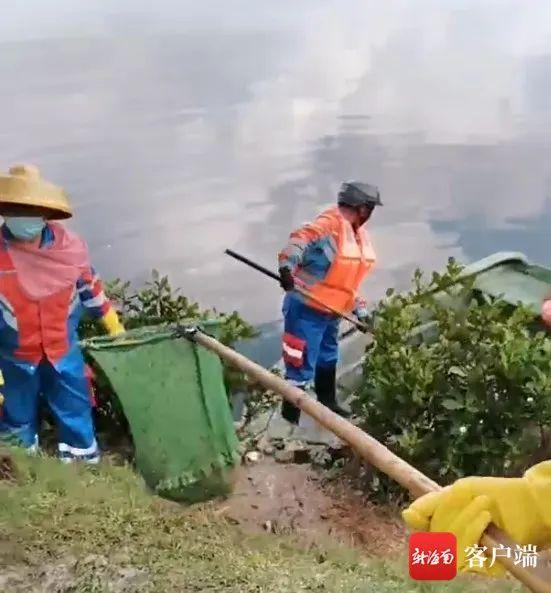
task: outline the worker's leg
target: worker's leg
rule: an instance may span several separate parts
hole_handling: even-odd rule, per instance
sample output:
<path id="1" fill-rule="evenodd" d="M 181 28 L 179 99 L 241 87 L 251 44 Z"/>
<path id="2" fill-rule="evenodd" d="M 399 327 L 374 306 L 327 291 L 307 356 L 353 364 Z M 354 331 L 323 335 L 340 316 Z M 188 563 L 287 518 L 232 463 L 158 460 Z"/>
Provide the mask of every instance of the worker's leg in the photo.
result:
<path id="1" fill-rule="evenodd" d="M 58 449 L 60 458 L 67 463 L 77 460 L 84 461 L 88 463 L 98 463 L 100 456 L 93 424 L 92 409 L 84 361 L 79 349 L 73 349 L 68 355 L 54 366 L 46 360 L 41 366 L 42 386 L 45 397 L 56 421 L 58 432 Z"/>
<path id="2" fill-rule="evenodd" d="M 38 450 L 39 406 L 39 373 L 37 367 L 24 363 L 18 364 L 2 358 L 0 365 L 4 381 L 4 386 L 0 387 L 0 391 L 4 397 L 4 401 L 0 409 L 0 441 L 23 446 L 32 452 Z"/>
<path id="3" fill-rule="evenodd" d="M 320 345 L 320 349 L 315 372 L 315 389 L 319 402 L 326 406 L 336 413 L 342 416 L 350 416 L 347 412 L 338 405 L 336 398 L 336 369 L 338 361 L 338 343 L 339 321 L 337 318 L 333 318 L 327 325 Z"/>
<path id="4" fill-rule="evenodd" d="M 319 313 L 307 306 L 294 296 L 286 295 L 283 308 L 284 316 L 283 357 L 285 365 L 285 379 L 304 390 L 313 381 L 315 368 L 321 342 L 327 322 L 327 317 Z M 294 424 L 298 424 L 300 417 L 300 410 L 290 403 L 284 400 L 282 407 L 282 416 L 288 421 Z"/>

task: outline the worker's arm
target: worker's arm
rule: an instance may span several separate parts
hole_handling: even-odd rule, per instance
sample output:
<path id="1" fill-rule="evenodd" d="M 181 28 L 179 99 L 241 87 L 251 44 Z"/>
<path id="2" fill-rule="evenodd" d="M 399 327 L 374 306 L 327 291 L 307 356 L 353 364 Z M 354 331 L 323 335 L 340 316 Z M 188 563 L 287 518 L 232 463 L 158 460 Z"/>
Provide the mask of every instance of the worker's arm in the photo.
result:
<path id="1" fill-rule="evenodd" d="M 370 312 L 367 300 L 361 296 L 357 296 L 355 300 L 354 310 L 354 314 L 361 320 L 365 322 L 369 320 L 370 316 Z M 370 240 L 365 231 L 359 231 L 364 233 L 364 240 L 368 243 L 372 256 L 372 260 L 369 261 L 369 272 L 371 273 L 375 264 L 375 254 Z"/>
<path id="2" fill-rule="evenodd" d="M 548 295 L 543 302 L 542 306 L 541 315 L 544 322 L 550 327 L 551 327 L 551 295 Z"/>
<path id="3" fill-rule="evenodd" d="M 469 567 L 467 548 L 478 545 L 484 532 L 491 522 L 508 534 L 513 540 L 522 545 L 532 544 L 539 549 L 551 543 L 551 461 L 545 461 L 529 469 L 522 478 L 471 477 L 458 480 L 451 486 L 440 491 L 428 494 L 415 501 L 410 507 L 403 511 L 403 518 L 412 529 L 423 531 L 444 532 L 452 532 L 457 536 L 458 548 L 458 567 L 462 570 L 471 570 L 488 574 L 500 574 L 504 569 L 497 563 L 490 568 L 490 561 L 483 568 Z M 491 560 L 493 554 L 489 551 L 485 555 Z"/>
<path id="4" fill-rule="evenodd" d="M 285 268 L 293 272 L 302 262 L 304 255 L 308 247 L 314 243 L 318 242 L 328 260 L 331 262 L 336 252 L 337 248 L 335 236 L 338 232 L 338 219 L 325 213 L 317 217 L 315 221 L 306 224 L 291 233 L 288 243 L 278 256 L 279 266 L 280 269 Z"/>
<path id="5" fill-rule="evenodd" d="M 111 336 L 119 335 L 125 331 L 112 304 L 105 294 L 102 282 L 99 276 L 92 266 L 80 276 L 77 282 L 77 288 L 81 302 L 92 319 L 100 321 Z"/>

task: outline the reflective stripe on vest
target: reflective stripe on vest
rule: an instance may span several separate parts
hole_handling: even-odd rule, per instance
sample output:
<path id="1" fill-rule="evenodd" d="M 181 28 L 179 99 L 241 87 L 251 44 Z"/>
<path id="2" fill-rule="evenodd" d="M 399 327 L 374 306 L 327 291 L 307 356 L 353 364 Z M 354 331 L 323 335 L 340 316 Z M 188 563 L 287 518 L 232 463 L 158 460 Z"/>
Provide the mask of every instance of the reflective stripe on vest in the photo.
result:
<path id="1" fill-rule="evenodd" d="M 42 300 L 34 301 L 28 297 L 21 288 L 17 278 L 17 274 L 5 243 L 0 248 L 0 293 L 3 302 L 3 306 L 10 309 L 15 319 L 15 324 L 8 323 L 18 334 L 18 346 L 14 354 L 17 358 L 37 365 L 45 356 L 52 362 L 56 362 L 64 356 L 69 350 L 69 340 L 67 322 L 75 289 L 70 287 Z"/>
<path id="2" fill-rule="evenodd" d="M 371 242 L 362 228 L 355 233 L 351 225 L 336 208 L 330 211 L 330 215 L 337 217 L 339 222 L 339 230 L 334 236 L 336 247 L 336 255 L 324 279 L 313 283 L 304 272 L 299 271 L 297 276 L 306 283 L 313 297 L 340 311 L 348 313 L 353 310 L 358 290 L 361 284 L 375 263 L 376 257 Z M 324 308 L 309 300 L 308 306 L 324 312 Z"/>

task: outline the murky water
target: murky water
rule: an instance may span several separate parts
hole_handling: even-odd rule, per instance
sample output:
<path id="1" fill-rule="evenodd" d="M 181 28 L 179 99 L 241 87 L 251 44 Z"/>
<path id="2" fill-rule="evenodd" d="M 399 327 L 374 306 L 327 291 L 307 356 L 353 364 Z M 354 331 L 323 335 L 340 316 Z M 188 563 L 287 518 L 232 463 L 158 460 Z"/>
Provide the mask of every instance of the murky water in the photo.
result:
<path id="1" fill-rule="evenodd" d="M 0 165 L 4 170 L 14 161 L 33 161 L 52 179 L 69 189 L 78 212 L 73 225 L 86 236 L 98 268 L 106 278 L 118 276 L 139 281 L 154 267 L 168 274 L 190 296 L 223 309 L 238 309 L 255 323 L 279 317 L 280 292 L 275 284 L 222 255 L 228 246 L 272 267 L 289 231 L 331 202 L 342 179 L 356 178 L 380 185 L 385 206 L 373 217 L 370 230 L 379 256 L 379 270 L 366 282 L 365 295 L 377 299 L 388 285 L 403 285 L 416 265 L 429 269 L 443 265 L 450 254 L 466 262 L 500 250 L 522 251 L 538 262 L 551 265 L 550 225 L 551 217 L 551 3 L 516 0 L 433 0 L 369 2 L 344 0 L 338 2 L 234 0 L 228 3 L 163 0 L 108 3 L 79 0 L 29 0 L 4 10 L 0 26 Z"/>

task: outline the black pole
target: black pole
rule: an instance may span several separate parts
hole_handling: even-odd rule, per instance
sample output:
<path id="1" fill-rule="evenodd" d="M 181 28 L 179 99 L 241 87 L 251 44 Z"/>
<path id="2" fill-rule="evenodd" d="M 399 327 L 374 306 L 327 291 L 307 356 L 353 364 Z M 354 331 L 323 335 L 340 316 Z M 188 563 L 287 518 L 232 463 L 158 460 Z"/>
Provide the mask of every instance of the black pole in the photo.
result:
<path id="1" fill-rule="evenodd" d="M 268 269 L 244 256 L 237 253 L 230 249 L 226 249 L 224 253 L 243 263 L 269 277 L 279 282 L 280 282 L 280 276 L 274 273 Z M 343 333 L 340 337 L 341 339 L 350 335 L 356 331 L 356 329 L 360 329 L 360 331 L 364 331 L 363 326 L 365 325 L 350 319 L 346 316 L 342 316 L 351 323 L 352 323 L 354 327 Z"/>
<path id="2" fill-rule="evenodd" d="M 279 282 L 280 280 L 279 276 L 268 269 L 233 251 L 234 250 L 226 249 L 225 253 L 235 259 L 240 261 L 262 273 L 267 276 Z"/>

